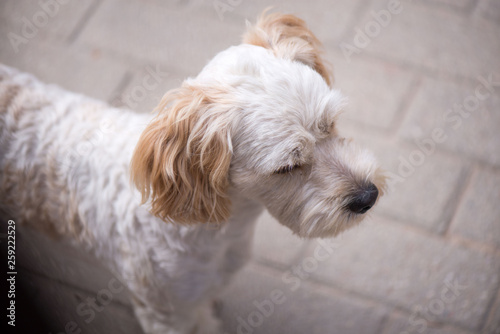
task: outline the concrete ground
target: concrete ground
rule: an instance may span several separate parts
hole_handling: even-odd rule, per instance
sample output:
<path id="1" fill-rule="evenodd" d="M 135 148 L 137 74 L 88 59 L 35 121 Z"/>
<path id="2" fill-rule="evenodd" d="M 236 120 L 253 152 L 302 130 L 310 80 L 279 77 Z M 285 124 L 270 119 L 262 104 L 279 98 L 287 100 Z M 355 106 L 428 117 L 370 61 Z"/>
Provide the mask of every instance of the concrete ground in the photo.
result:
<path id="1" fill-rule="evenodd" d="M 500 0 L 432 0 L 410 1 L 365 0 L 315 1 L 182 0 L 76 0 L 1 0 L 0 5 L 0 62 L 34 74 L 47 82 L 141 112 L 150 112 L 165 91 L 179 85 L 185 77 L 194 76 L 217 52 L 238 43 L 247 19 L 253 21 L 266 6 L 275 5 L 275 10 L 294 13 L 305 19 L 325 46 L 327 59 L 333 64 L 337 87 L 349 97 L 350 103 L 337 129 L 374 150 L 391 177 L 389 193 L 383 197 L 367 222 L 334 240 L 300 240 L 266 214 L 259 220 L 252 263 L 237 276 L 226 294 L 221 311 L 225 333 L 311 334 L 316 333 L 375 333 L 390 334 L 413 333 L 500 333 Z M 20 236 L 24 288 L 30 305 L 35 305 L 53 333 L 140 333 L 124 293 L 111 294 L 111 303 L 105 298 L 113 279 L 88 258 L 27 231 Z M 102 297 L 104 303 L 94 312 L 84 303 L 90 297 Z M 144 85 L 145 78 L 156 70 L 156 85 Z"/>

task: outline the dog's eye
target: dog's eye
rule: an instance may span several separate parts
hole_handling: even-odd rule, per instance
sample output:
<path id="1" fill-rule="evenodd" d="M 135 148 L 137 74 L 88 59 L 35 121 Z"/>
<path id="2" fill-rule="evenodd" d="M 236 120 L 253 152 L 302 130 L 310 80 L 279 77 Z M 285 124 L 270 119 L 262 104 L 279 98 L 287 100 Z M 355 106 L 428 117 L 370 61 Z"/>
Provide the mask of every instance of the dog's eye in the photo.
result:
<path id="1" fill-rule="evenodd" d="M 284 166 L 275 171 L 274 174 L 284 174 L 292 172 L 295 169 L 300 168 L 300 165 L 298 164 L 293 164 L 295 165 L 290 165 Z"/>

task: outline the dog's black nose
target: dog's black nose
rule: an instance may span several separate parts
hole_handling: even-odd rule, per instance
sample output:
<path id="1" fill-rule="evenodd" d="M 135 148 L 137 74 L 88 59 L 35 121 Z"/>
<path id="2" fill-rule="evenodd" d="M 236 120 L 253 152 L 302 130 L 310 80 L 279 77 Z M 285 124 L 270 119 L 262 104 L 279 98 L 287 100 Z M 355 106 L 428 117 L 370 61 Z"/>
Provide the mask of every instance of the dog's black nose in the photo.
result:
<path id="1" fill-rule="evenodd" d="M 352 200 L 348 205 L 348 209 L 353 212 L 359 214 L 363 214 L 369 210 L 375 203 L 377 199 L 378 195 L 378 189 L 374 184 L 370 183 L 368 186 L 363 188 L 354 196 Z"/>

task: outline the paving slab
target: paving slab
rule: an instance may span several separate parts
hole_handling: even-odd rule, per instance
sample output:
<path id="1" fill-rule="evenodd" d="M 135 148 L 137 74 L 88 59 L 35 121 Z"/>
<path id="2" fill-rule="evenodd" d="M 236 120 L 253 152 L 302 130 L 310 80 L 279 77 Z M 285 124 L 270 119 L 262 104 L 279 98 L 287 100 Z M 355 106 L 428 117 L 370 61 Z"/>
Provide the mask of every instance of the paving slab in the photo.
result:
<path id="1" fill-rule="evenodd" d="M 7 65 L 32 74 L 39 78 L 43 82 L 56 84 L 67 90 L 83 94 L 103 100 L 110 99 L 125 74 L 128 64 L 108 57 L 97 49 L 70 47 L 57 42 L 46 42 L 35 39 L 26 44 L 23 50 L 16 54 L 10 47 L 0 47 L 0 61 Z M 0 31 L 4 30 L 2 21 L 0 23 Z"/>
<path id="2" fill-rule="evenodd" d="M 500 62 L 496 55 L 500 54 L 500 31 L 495 24 L 475 24 L 466 17 L 453 11 L 440 10 L 419 1 L 401 1 L 399 6 L 388 16 L 391 1 L 377 0 L 366 6 L 365 14 L 354 21 L 348 33 L 343 37 L 342 42 L 358 48 L 359 52 L 353 52 L 353 58 L 358 53 L 367 53 L 380 57 L 420 68 L 424 68 L 432 72 L 444 72 L 474 78 L 479 75 L 485 75 L 491 73 L 500 73 Z M 381 10 L 385 10 L 386 15 L 382 17 Z"/>
<path id="3" fill-rule="evenodd" d="M 465 195 L 459 207 L 458 207 L 456 216 L 451 226 L 450 232 L 482 243 L 490 243 L 496 247 L 500 247 L 500 209 L 499 205 L 500 201 L 500 173 L 479 167 L 475 172 L 471 180 L 471 185 Z"/>
<path id="4" fill-rule="evenodd" d="M 448 243 L 443 239 L 409 229 L 398 223 L 391 222 L 383 218 L 377 217 L 371 222 L 366 222 L 354 230 L 357 233 L 347 233 L 342 237 L 334 241 L 336 246 L 330 257 L 321 263 L 312 275 L 322 281 L 381 300 L 413 312 L 419 312 L 429 318 L 437 321 L 452 323 L 473 330 L 478 330 L 495 295 L 500 278 L 500 262 L 498 257 L 453 244 Z M 306 256 L 313 256 L 315 250 L 312 246 Z"/>
<path id="5" fill-rule="evenodd" d="M 335 293 L 318 288 L 314 288 L 305 284 L 292 290 L 295 286 L 280 280 L 281 273 L 267 270 L 261 266 L 257 267 L 250 266 L 238 274 L 230 289 L 224 294 L 222 314 L 224 325 L 224 334 L 248 334 L 252 333 L 267 334 L 322 334 L 326 333 L 359 334 L 379 333 L 383 317 L 386 312 L 384 308 L 369 304 L 358 298 Z"/>
<path id="6" fill-rule="evenodd" d="M 484 328 L 482 332 L 484 334 L 500 334 L 500 289 L 497 295 L 496 300 L 492 307 L 490 314 L 484 325 Z"/>
<path id="7" fill-rule="evenodd" d="M 459 196 L 467 175 L 467 168 L 460 159 L 436 154 L 429 156 L 422 155 L 417 148 L 391 148 L 389 145 L 384 153 L 380 153 L 380 149 L 375 151 L 387 173 L 389 177 L 387 195 L 380 200 L 380 210 L 391 216 L 439 234 L 444 232 L 449 224 Z"/>
<path id="8" fill-rule="evenodd" d="M 142 333 L 140 326 L 135 318 L 132 309 L 113 300 L 113 294 L 108 290 L 103 290 L 96 294 L 92 294 L 43 277 L 24 272 L 18 277 L 25 293 L 30 296 L 30 303 L 39 313 L 42 318 L 54 333 L 77 333 L 79 329 L 81 333 L 114 333 L 135 334 Z"/>
<path id="9" fill-rule="evenodd" d="M 335 52 L 333 60 L 335 83 L 335 88 L 340 90 L 348 99 L 349 102 L 342 117 L 366 125 L 386 131 L 392 127 L 395 121 L 402 112 L 401 105 L 406 97 L 414 79 L 413 73 L 391 63 L 374 59 L 364 57 L 356 58 L 349 62 L 340 54 Z"/>
<path id="10" fill-rule="evenodd" d="M 464 12 L 465 13 L 471 13 L 476 4 L 476 0 L 424 0 L 423 3 L 427 3 L 430 5 L 435 5 L 446 6 L 442 9 L 456 9 Z"/>
<path id="11" fill-rule="evenodd" d="M 500 165 L 500 133 L 497 128 L 500 123 L 500 114 L 497 110 L 500 106 L 500 72 L 479 77 L 470 83 L 433 79 L 424 79 L 408 111 L 408 115 L 402 124 L 399 135 L 409 141 L 428 141 L 433 142 L 435 146 L 454 152 L 462 156 L 480 160 L 498 166 Z M 432 136 L 435 131 L 443 132 L 436 141 Z"/>
<path id="12" fill-rule="evenodd" d="M 83 291 L 96 292 L 106 288 L 111 284 L 119 284 L 116 278 L 96 260 L 88 255 L 68 245 L 61 242 L 42 235 L 38 232 L 22 226 L 17 226 L 17 264 L 29 271 L 49 278 L 55 281 L 64 282 L 69 285 L 79 288 Z M 123 289 L 121 292 L 114 295 L 114 299 L 119 301 L 124 304 L 130 304 L 127 290 Z"/>
<path id="13" fill-rule="evenodd" d="M 481 17 L 485 18 L 494 22 L 498 24 L 500 24 L 500 4 L 498 1 L 494 0 L 479 0 L 478 7 L 478 12 Z"/>
<path id="14" fill-rule="evenodd" d="M 360 127 L 357 123 L 353 124 L 341 119 L 338 125 L 339 134 L 353 139 L 359 145 L 373 151 L 380 165 L 388 177 L 388 189 L 374 209 L 399 220 L 437 233 L 443 233 L 447 228 L 451 219 L 469 169 L 467 162 L 457 157 L 441 154 L 435 149 L 422 149 L 416 145 L 401 145 L 391 140 L 382 139 L 377 135 Z"/>
<path id="15" fill-rule="evenodd" d="M 307 241 L 308 240 L 300 238 L 292 233 L 290 229 L 282 225 L 266 211 L 258 218 L 253 245 L 253 256 L 259 260 L 276 264 L 280 267 L 291 265 L 298 257 L 306 245 Z"/>
<path id="16" fill-rule="evenodd" d="M 345 28 L 357 13 L 359 7 L 364 2 L 359 0 L 350 1 L 346 0 L 339 0 L 334 2 L 326 0 L 317 0 L 313 2 L 276 0 L 272 1 L 259 0 L 253 1 L 238 0 L 234 1 L 221 0 L 209 1 L 200 0 L 194 2 L 216 13 L 219 20 L 240 22 L 242 20 L 247 20 L 254 24 L 259 15 L 267 8 L 272 7 L 271 11 L 291 14 L 295 14 L 305 21 L 314 34 L 324 43 L 332 41 L 337 41 L 344 32 Z"/>
<path id="17" fill-rule="evenodd" d="M 17 53 L 25 50 L 25 45 L 30 43 L 32 40 L 47 41 L 55 40 L 60 41 L 64 41 L 71 37 L 79 28 L 86 16 L 88 11 L 95 4 L 95 0 L 49 0 L 33 1 L 3 0 L 0 4 L 0 20 L 3 24 L 2 33 L 0 36 L 0 43 L 6 48 L 8 44 L 12 50 Z"/>
<path id="18" fill-rule="evenodd" d="M 438 334 L 469 334 L 471 332 L 449 325 L 436 323 L 422 315 L 415 313 L 409 314 L 391 314 L 391 315 L 383 332 L 383 334 L 408 334 L 415 333 Z"/>
<path id="19" fill-rule="evenodd" d="M 101 3 L 96 12 L 91 18 L 77 39 L 76 44 L 98 47 L 130 58 L 137 62 L 155 65 L 162 65 L 184 71 L 190 75 L 196 75 L 209 60 L 219 52 L 229 47 L 240 43 L 240 38 L 246 23 L 242 20 L 236 24 L 227 20 L 223 22 L 219 20 L 215 11 L 208 11 L 203 8 L 188 6 L 178 7 L 164 6 L 155 1 L 145 4 L 138 0 L 125 2 L 118 0 L 112 0 Z"/>
<path id="20" fill-rule="evenodd" d="M 179 73 L 158 64 L 155 66 L 147 64 L 128 71 L 128 79 L 124 88 L 115 94 L 111 101 L 112 106 L 121 107 L 144 113 L 151 113 L 159 103 L 164 95 L 168 91 L 175 88 L 180 87 L 183 81 L 189 77 L 184 73 Z"/>

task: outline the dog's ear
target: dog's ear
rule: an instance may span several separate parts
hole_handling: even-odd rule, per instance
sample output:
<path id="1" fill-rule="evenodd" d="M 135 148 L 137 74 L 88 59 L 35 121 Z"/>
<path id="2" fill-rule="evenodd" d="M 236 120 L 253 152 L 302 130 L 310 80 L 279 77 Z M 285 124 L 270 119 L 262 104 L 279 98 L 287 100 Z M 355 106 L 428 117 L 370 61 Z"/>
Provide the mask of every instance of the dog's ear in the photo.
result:
<path id="1" fill-rule="evenodd" d="M 249 26 L 243 37 L 243 43 L 259 46 L 272 50 L 277 57 L 282 58 L 295 60 L 309 66 L 318 72 L 324 79 L 328 85 L 334 82 L 327 64 L 322 58 L 322 44 L 309 29 L 303 20 L 293 15 L 289 15 L 276 13 L 267 14 L 267 9 L 259 18 L 255 26 Z"/>
<path id="2" fill-rule="evenodd" d="M 227 195 L 228 181 L 228 173 L 232 154 L 229 133 L 229 122 L 220 110 L 215 110 L 215 103 L 202 89 L 185 84 L 180 88 L 169 92 L 165 95 L 157 108 L 158 114 L 143 132 L 136 147 L 131 164 L 131 177 L 136 186 L 142 194 L 143 203 L 151 198 L 152 213 L 166 221 L 173 221 L 184 224 L 200 222 L 221 222 L 229 219 L 230 209 L 230 201 Z"/>

